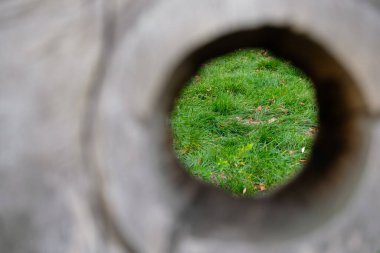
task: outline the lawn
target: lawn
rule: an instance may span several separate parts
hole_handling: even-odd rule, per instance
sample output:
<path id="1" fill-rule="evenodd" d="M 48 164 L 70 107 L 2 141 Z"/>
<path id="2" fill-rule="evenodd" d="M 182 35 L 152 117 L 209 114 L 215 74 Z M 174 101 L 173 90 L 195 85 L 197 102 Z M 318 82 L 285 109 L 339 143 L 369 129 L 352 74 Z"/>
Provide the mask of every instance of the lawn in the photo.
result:
<path id="1" fill-rule="evenodd" d="M 282 59 L 276 58 L 268 50 L 256 49 L 244 49 L 212 60 L 204 64 L 177 99 L 171 118 L 174 138 L 174 148 L 180 161 L 184 164 L 189 173 L 202 181 L 216 185 L 236 195 L 252 196 L 258 192 L 270 190 L 284 183 L 301 170 L 310 153 L 314 136 L 318 129 L 317 116 L 317 107 L 311 82 L 301 71 Z"/>

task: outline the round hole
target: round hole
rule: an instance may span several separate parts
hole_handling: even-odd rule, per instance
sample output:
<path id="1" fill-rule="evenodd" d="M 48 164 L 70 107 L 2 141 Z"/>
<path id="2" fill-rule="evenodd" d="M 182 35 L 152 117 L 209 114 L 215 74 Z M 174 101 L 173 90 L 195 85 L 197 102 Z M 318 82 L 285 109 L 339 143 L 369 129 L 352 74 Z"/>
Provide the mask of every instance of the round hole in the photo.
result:
<path id="1" fill-rule="evenodd" d="M 226 190 L 236 196 L 248 197 L 266 194 L 285 184 L 297 175 L 307 161 L 318 128 L 317 119 L 317 108 L 312 84 L 309 78 L 291 63 L 277 57 L 265 49 L 240 49 L 231 53 L 204 63 L 196 74 L 181 92 L 171 117 L 175 150 L 179 159 L 191 175 L 200 180 Z"/>
<path id="2" fill-rule="evenodd" d="M 167 81 L 167 87 L 160 96 L 165 103 L 166 116 L 170 114 L 180 91 L 197 71 L 202 64 L 208 60 L 241 48 L 267 48 L 277 56 L 290 61 L 307 74 L 315 85 L 316 97 L 319 107 L 319 130 L 308 162 L 297 178 L 278 191 L 264 198 L 249 199 L 232 197 L 214 187 L 206 186 L 188 177 L 198 188 L 198 194 L 194 197 L 194 201 L 184 214 L 191 233 L 195 235 L 234 240 L 253 240 L 258 242 L 278 238 L 289 238 L 309 232 L 327 221 L 348 203 L 362 173 L 359 169 L 364 157 L 368 139 L 368 132 L 364 129 L 370 125 L 361 93 L 354 81 L 339 62 L 324 48 L 307 36 L 296 33 L 286 28 L 264 27 L 259 29 L 237 31 L 220 37 L 196 48 L 179 62 Z M 175 155 L 173 150 L 173 160 Z"/>

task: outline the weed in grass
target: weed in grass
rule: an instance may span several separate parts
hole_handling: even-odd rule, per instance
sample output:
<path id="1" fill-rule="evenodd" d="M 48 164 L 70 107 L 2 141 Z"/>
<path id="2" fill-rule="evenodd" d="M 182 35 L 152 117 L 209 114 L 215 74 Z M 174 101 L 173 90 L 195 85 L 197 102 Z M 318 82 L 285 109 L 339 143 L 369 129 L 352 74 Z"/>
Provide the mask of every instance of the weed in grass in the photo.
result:
<path id="1" fill-rule="evenodd" d="M 235 101 L 233 97 L 227 93 L 221 92 L 222 93 L 218 94 L 214 101 L 212 103 L 212 107 L 213 111 L 222 115 L 228 115 L 232 113 L 235 109 L 234 101 L 235 103 Z"/>
<path id="2" fill-rule="evenodd" d="M 258 192 L 270 190 L 277 186 L 282 184 L 299 172 L 310 153 L 312 146 L 312 141 L 318 129 L 317 120 L 317 108 L 311 82 L 302 72 L 285 61 L 274 57 L 268 50 L 238 50 L 238 51 L 215 59 L 205 64 L 190 82 L 178 99 L 172 114 L 171 122 L 174 134 L 174 147 L 180 160 L 192 175 L 229 191 L 236 195 L 252 196 Z"/>

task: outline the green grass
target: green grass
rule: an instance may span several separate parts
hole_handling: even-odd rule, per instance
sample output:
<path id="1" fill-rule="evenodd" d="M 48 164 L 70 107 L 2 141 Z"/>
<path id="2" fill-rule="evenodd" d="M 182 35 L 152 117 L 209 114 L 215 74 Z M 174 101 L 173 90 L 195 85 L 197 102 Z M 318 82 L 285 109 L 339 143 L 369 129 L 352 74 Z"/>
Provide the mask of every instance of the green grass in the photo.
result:
<path id="1" fill-rule="evenodd" d="M 218 186 L 237 195 L 251 196 L 260 191 L 266 191 L 282 184 L 297 173 L 310 153 L 313 139 L 317 126 L 317 107 L 311 82 L 302 72 L 285 61 L 274 57 L 266 50 L 254 49 L 238 50 L 239 51 L 212 60 L 203 65 L 199 72 L 193 78 L 177 100 L 171 119 L 174 137 L 174 147 L 180 160 L 188 170 L 190 174 L 204 181 Z"/>

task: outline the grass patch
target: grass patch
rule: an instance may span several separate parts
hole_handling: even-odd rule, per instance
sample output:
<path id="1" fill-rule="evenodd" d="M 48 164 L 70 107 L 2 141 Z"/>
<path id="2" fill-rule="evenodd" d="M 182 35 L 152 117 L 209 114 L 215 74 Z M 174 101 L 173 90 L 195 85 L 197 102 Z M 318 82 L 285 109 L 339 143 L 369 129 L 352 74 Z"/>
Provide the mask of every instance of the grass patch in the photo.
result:
<path id="1" fill-rule="evenodd" d="M 274 57 L 268 51 L 259 49 L 238 50 L 238 51 L 215 59 L 203 65 L 199 72 L 192 79 L 177 100 L 172 116 L 171 121 L 174 134 L 174 147 L 179 158 L 191 174 L 205 182 L 214 184 L 237 195 L 243 195 L 251 196 L 260 191 L 265 191 L 283 183 L 298 172 L 310 153 L 314 136 L 317 130 L 317 107 L 311 82 L 302 72 L 285 61 Z"/>

